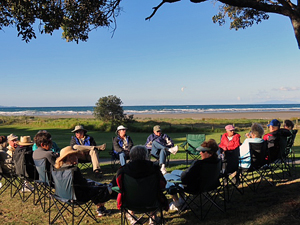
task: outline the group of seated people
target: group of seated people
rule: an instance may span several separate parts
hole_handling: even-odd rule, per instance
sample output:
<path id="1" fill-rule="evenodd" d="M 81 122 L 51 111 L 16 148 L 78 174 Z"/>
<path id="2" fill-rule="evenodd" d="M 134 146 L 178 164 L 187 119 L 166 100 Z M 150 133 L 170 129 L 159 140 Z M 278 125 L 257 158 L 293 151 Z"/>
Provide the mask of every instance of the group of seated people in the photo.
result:
<path id="1" fill-rule="evenodd" d="M 176 154 L 178 150 L 178 146 L 174 146 L 172 139 L 167 135 L 162 133 L 161 127 L 157 125 L 153 127 L 153 134 L 149 135 L 145 144 L 134 146 L 132 140 L 126 133 L 127 128 L 122 125 L 117 127 L 116 136 L 113 140 L 113 147 L 115 151 L 120 157 L 121 166 L 111 183 L 112 187 L 118 185 L 122 191 L 121 176 L 125 173 L 137 178 L 151 174 L 156 173 L 160 179 L 161 191 L 173 185 L 166 180 L 179 180 L 192 191 L 202 182 L 195 182 L 195 177 L 197 177 L 206 164 L 217 164 L 224 154 L 228 161 L 237 154 L 242 158 L 249 155 L 249 143 L 260 143 L 266 140 L 270 151 L 274 151 L 274 146 L 279 135 L 290 136 L 294 125 L 292 121 L 288 120 L 284 120 L 284 128 L 280 129 L 280 122 L 274 118 L 268 125 L 271 132 L 265 135 L 263 128 L 260 124 L 254 123 L 251 127 L 251 132 L 246 134 L 246 140 L 241 144 L 239 134 L 235 132 L 235 128 L 232 124 L 225 127 L 226 133 L 222 135 L 220 144 L 218 145 L 215 140 L 211 139 L 202 143 L 197 149 L 200 153 L 202 160 L 194 161 L 190 167 L 184 171 L 173 171 L 168 175 L 165 167 L 167 154 Z M 99 155 L 97 151 L 104 151 L 107 144 L 97 145 L 93 137 L 87 135 L 87 130 L 82 126 L 78 124 L 72 132 L 76 134 L 71 138 L 70 145 L 60 150 L 52 140 L 50 133 L 44 130 L 38 132 L 32 142 L 30 136 L 22 136 L 19 142 L 17 136 L 13 134 L 0 137 L 0 167 L 5 170 L 10 170 L 12 166 L 13 154 L 20 148 L 30 148 L 33 152 L 32 156 L 33 160 L 46 159 L 46 171 L 55 170 L 74 169 L 74 183 L 77 184 L 75 190 L 76 196 L 78 200 L 92 200 L 97 207 L 98 216 L 103 216 L 111 212 L 105 208 L 104 203 L 110 199 L 109 195 L 103 195 L 102 190 L 102 184 L 90 186 L 88 181 L 82 175 L 80 170 L 77 166 L 79 159 L 91 160 L 93 165 L 93 171 L 96 177 L 100 177 L 102 173 L 99 161 Z M 183 206 L 183 200 L 178 197 L 176 193 L 172 193 L 172 201 L 168 207 L 166 199 L 161 197 L 162 203 L 166 209 L 175 210 L 180 210 Z M 150 154 L 157 158 L 159 162 L 158 164 L 149 161 Z M 122 206 L 122 193 L 117 197 L 118 207 Z M 243 161 L 240 166 L 249 166 L 250 161 Z M 271 161 L 278 152 L 275 152 L 269 155 Z M 126 162 L 130 157 L 130 163 Z"/>

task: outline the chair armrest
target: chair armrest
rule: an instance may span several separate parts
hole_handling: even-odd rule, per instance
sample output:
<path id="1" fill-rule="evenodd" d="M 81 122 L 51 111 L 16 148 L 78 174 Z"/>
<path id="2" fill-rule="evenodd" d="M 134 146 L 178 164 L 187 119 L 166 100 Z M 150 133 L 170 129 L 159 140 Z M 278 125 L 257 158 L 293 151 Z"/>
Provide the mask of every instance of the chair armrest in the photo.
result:
<path id="1" fill-rule="evenodd" d="M 112 186 L 112 191 L 116 191 L 114 192 L 120 193 L 120 188 L 118 186 L 114 186 L 113 188 Z"/>
<path id="2" fill-rule="evenodd" d="M 184 142 L 179 146 L 183 148 L 187 145 L 187 141 Z"/>

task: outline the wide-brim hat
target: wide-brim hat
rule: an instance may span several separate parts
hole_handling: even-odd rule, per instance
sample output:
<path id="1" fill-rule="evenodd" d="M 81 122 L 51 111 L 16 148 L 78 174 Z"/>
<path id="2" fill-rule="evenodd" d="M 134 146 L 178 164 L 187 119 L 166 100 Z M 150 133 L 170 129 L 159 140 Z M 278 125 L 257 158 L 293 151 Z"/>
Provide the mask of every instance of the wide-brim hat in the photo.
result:
<path id="1" fill-rule="evenodd" d="M 74 133 L 75 132 L 79 130 L 84 130 L 82 131 L 87 132 L 86 128 L 85 130 L 84 127 L 82 125 L 79 125 L 75 126 L 74 130 L 70 131 Z"/>
<path id="2" fill-rule="evenodd" d="M 120 125 L 119 127 L 118 125 L 116 132 L 115 133 L 117 134 L 119 130 L 127 130 L 128 128 L 122 125 Z"/>
<path id="3" fill-rule="evenodd" d="M 17 136 L 12 133 L 12 135 L 11 133 L 8 137 L 7 135 L 7 141 L 11 141 L 19 139 L 18 138 L 18 136 Z"/>
<path id="4" fill-rule="evenodd" d="M 26 146 L 33 145 L 34 144 L 32 140 L 31 142 L 31 137 L 29 136 L 21 136 L 20 141 L 19 140 L 18 145 L 22 146 Z"/>
<path id="5" fill-rule="evenodd" d="M 60 155 L 61 156 L 56 159 L 56 162 L 60 162 L 61 161 L 69 155 L 73 154 L 77 154 L 78 152 L 78 151 L 73 149 L 71 146 L 68 146 L 66 147 L 62 149 L 61 148 Z"/>

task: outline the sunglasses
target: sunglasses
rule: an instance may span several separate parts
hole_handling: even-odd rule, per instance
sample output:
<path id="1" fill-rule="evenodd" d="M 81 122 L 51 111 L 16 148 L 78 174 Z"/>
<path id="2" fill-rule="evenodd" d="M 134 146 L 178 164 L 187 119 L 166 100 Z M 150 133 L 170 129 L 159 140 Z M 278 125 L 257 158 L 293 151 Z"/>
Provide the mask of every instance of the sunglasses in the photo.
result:
<path id="1" fill-rule="evenodd" d="M 202 153 L 208 152 L 206 151 L 199 151 Z"/>

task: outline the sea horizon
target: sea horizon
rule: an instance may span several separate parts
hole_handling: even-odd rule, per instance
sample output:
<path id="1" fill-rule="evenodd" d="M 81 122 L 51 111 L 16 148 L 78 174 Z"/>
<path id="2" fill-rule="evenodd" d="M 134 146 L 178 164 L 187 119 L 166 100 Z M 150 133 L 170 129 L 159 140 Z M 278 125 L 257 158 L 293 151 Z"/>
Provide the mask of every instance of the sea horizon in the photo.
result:
<path id="1" fill-rule="evenodd" d="M 217 104 L 211 105 L 148 105 L 126 106 L 122 106 L 125 114 L 129 115 L 134 114 L 178 114 L 207 113 L 226 113 L 249 112 L 279 112 L 300 111 L 300 104 L 223 104 L 225 105 Z M 26 107 L 4 106 L 0 106 L 0 116 L 39 116 L 72 115 L 92 115 L 95 106 L 79 106 L 41 107 Z"/>

